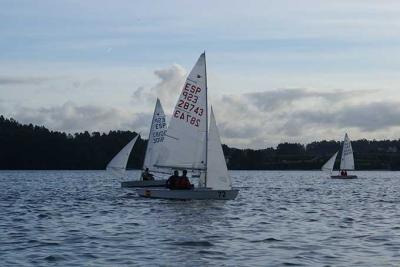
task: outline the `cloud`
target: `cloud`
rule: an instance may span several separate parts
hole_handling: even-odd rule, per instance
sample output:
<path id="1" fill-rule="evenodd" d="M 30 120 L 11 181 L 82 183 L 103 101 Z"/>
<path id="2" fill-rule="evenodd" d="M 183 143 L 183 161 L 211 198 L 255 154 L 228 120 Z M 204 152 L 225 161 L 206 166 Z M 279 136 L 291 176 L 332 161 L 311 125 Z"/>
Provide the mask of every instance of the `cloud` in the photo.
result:
<path id="1" fill-rule="evenodd" d="M 223 142 L 241 147 L 249 146 L 257 148 L 276 144 L 283 141 L 304 142 L 325 139 L 339 139 L 346 130 L 355 138 L 387 138 L 395 135 L 400 129 L 400 101 L 387 99 L 376 101 L 376 95 L 383 95 L 382 91 L 376 90 L 335 90 L 331 92 L 321 92 L 316 90 L 302 89 L 278 89 L 280 90 L 264 91 L 235 95 L 223 96 L 214 101 L 217 119 Z"/>
<path id="2" fill-rule="evenodd" d="M 121 129 L 139 131 L 144 131 L 148 128 L 148 124 L 151 119 L 151 114 L 139 113 L 135 113 L 135 114 L 114 108 L 91 105 L 77 105 L 74 103 L 69 101 L 60 106 L 55 106 L 47 108 L 28 108 L 24 107 L 18 108 L 12 116 L 18 121 L 25 123 L 30 123 L 38 125 L 43 125 L 51 129 L 56 130 L 69 132 L 90 131 L 97 131 L 106 132 L 109 130 Z"/>
<path id="3" fill-rule="evenodd" d="M 332 111 L 327 112 L 319 111 L 304 111 L 293 115 L 291 120 L 287 121 L 289 125 L 296 125 L 299 130 L 311 124 L 330 127 L 329 125 L 342 128 L 357 128 L 363 131 L 371 132 L 400 126 L 400 102 L 388 101 L 383 102 L 374 102 L 358 105 L 348 106 Z"/>
<path id="4" fill-rule="evenodd" d="M 50 79 L 51 78 L 39 77 L 28 77 L 8 76 L 0 76 L 0 86 L 3 85 L 20 85 L 31 84 L 36 85 L 41 83 Z"/>
<path id="5" fill-rule="evenodd" d="M 311 98 L 315 101 L 324 101 L 332 103 L 333 102 L 344 101 L 349 98 L 359 95 L 364 95 L 368 93 L 375 92 L 370 90 L 362 90 L 364 91 L 356 90 L 348 91 L 340 90 L 336 90 L 332 92 L 322 92 L 309 90 L 302 88 L 296 89 L 280 89 L 262 92 L 258 92 L 243 94 L 248 99 L 260 109 L 266 111 L 270 111 L 275 110 L 279 108 L 284 108 L 291 105 L 296 102 L 304 101 Z"/>
<path id="6" fill-rule="evenodd" d="M 154 71 L 154 73 L 160 81 L 156 85 L 148 89 L 144 87 L 140 87 L 135 90 L 132 96 L 134 103 L 141 103 L 144 101 L 147 103 L 151 103 L 153 106 L 157 97 L 161 100 L 163 105 L 166 110 L 171 110 L 175 104 L 179 93 L 182 88 L 184 81 L 186 77 L 186 72 L 183 67 L 175 64 L 168 68 L 158 70 Z"/>

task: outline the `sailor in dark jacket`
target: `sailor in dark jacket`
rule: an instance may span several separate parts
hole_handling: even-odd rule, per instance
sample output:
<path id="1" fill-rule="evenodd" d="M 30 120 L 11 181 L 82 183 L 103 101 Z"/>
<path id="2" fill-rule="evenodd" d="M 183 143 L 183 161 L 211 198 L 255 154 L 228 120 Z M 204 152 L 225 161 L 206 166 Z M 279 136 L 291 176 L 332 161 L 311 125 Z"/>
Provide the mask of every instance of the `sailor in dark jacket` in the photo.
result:
<path id="1" fill-rule="evenodd" d="M 176 185 L 179 178 L 179 174 L 177 170 L 175 170 L 174 173 L 174 175 L 170 176 L 166 183 L 166 187 L 170 189 L 176 189 Z"/>

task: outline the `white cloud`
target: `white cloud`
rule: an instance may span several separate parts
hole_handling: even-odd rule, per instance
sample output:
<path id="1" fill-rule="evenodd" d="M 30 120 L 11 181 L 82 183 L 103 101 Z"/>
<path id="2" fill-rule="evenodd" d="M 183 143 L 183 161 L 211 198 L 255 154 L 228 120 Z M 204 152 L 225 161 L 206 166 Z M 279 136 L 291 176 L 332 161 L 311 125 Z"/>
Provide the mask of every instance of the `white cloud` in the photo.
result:
<path id="1" fill-rule="evenodd" d="M 147 105 L 154 106 L 157 97 L 161 100 L 163 107 L 167 114 L 171 112 L 177 100 L 180 91 L 183 85 L 184 81 L 186 77 L 186 71 L 180 66 L 175 64 L 168 68 L 158 70 L 154 71 L 154 73 L 160 81 L 155 85 L 150 88 L 146 88 L 142 86 L 135 90 L 132 96 L 133 102 L 137 104 L 141 104 L 145 103 Z"/>

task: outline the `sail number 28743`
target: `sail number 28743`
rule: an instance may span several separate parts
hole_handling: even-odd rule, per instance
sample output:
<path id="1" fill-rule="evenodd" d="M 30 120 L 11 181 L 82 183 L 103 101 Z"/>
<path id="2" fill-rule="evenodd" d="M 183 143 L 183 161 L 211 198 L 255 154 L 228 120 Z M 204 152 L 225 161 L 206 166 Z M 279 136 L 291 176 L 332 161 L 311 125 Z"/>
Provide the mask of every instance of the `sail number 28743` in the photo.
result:
<path id="1" fill-rule="evenodd" d="M 190 124 L 196 127 L 200 127 L 201 118 L 204 113 L 204 109 L 198 106 L 199 95 L 202 90 L 201 88 L 188 82 L 185 85 L 177 105 L 178 110 L 177 108 L 173 115 L 174 117 L 182 120 L 189 124 Z"/>

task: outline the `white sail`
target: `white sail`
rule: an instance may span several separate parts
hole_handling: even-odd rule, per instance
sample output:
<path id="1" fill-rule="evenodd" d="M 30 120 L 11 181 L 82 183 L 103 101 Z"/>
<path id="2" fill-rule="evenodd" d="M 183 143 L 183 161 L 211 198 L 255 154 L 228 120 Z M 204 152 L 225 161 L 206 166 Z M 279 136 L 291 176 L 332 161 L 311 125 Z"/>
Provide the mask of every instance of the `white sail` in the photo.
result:
<path id="1" fill-rule="evenodd" d="M 158 155 L 161 146 L 165 137 L 166 129 L 167 129 L 166 118 L 160 100 L 157 98 L 156 104 L 152 120 L 152 122 L 149 134 L 145 156 L 143 167 L 143 169 L 148 168 L 152 172 L 160 170 L 155 166 Z"/>
<path id="2" fill-rule="evenodd" d="M 139 136 L 140 135 L 136 135 L 116 156 L 109 162 L 106 168 L 109 171 L 115 171 L 113 172 L 121 173 L 125 171 L 129 156 L 135 143 Z"/>
<path id="3" fill-rule="evenodd" d="M 321 170 L 324 171 L 328 171 L 332 172 L 334 165 L 335 161 L 337 157 L 338 152 L 337 152 L 322 166 Z"/>
<path id="4" fill-rule="evenodd" d="M 350 140 L 347 134 L 346 132 L 343 144 L 342 154 L 341 158 L 340 169 L 343 170 L 354 170 L 354 159 L 353 152 Z"/>
<path id="5" fill-rule="evenodd" d="M 228 171 L 222 147 L 219 133 L 213 111 L 211 107 L 210 124 L 208 138 L 207 163 L 206 182 L 206 186 L 215 190 L 230 190 L 232 186 L 230 177 Z"/>
<path id="6" fill-rule="evenodd" d="M 207 97 L 206 74 L 206 69 L 205 54 L 203 53 L 198 60 L 188 76 L 174 110 L 161 148 L 156 162 L 156 166 L 161 167 L 193 169 L 206 169 L 206 152 L 207 116 Z"/>

